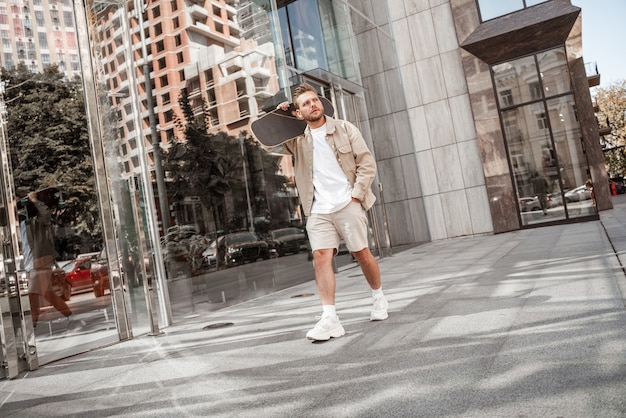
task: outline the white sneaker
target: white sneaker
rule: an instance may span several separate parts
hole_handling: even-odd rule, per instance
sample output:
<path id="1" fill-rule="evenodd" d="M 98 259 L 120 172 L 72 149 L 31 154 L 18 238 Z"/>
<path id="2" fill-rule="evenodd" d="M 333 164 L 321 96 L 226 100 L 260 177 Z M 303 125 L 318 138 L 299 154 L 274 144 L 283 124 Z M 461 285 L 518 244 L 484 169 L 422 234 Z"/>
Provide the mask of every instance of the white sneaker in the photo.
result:
<path id="1" fill-rule="evenodd" d="M 346 333 L 338 318 L 322 317 L 313 328 L 306 334 L 306 338 L 311 340 L 320 341 L 325 341 L 331 338 L 337 338 L 342 336 Z"/>
<path id="2" fill-rule="evenodd" d="M 373 310 L 372 308 L 370 319 L 372 321 L 377 321 L 384 320 L 388 318 L 388 302 L 384 296 L 379 297 L 374 299 Z"/>

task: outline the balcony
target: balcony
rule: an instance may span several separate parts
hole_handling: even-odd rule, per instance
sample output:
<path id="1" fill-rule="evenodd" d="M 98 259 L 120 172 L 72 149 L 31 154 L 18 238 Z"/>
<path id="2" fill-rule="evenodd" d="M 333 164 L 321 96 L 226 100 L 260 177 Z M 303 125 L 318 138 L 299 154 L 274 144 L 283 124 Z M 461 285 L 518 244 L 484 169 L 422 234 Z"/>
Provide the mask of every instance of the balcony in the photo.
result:
<path id="1" fill-rule="evenodd" d="M 599 85 L 600 83 L 600 75 L 598 71 L 597 64 L 598 63 L 592 62 L 588 62 L 590 63 L 585 63 L 585 70 L 588 80 L 589 87 L 595 87 Z"/>
<path id="2" fill-rule="evenodd" d="M 596 118 L 598 122 L 598 126 L 599 136 L 603 136 L 611 134 L 612 130 L 612 128 L 609 120 L 607 116 L 604 120 L 600 119 L 596 117 Z"/>

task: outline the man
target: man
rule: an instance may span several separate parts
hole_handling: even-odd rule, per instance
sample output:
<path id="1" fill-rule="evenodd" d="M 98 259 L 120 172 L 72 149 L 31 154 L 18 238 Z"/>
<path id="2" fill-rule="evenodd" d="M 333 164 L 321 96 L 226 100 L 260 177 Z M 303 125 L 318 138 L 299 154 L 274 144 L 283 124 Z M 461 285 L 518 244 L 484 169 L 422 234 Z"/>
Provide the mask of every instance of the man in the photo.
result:
<path id="1" fill-rule="evenodd" d="M 532 181 L 534 191 L 537 196 L 539 203 L 544 215 L 547 215 L 548 202 L 547 197 L 550 187 L 548 182 L 545 177 L 536 172 L 534 174 L 533 183 Z"/>
<path id="2" fill-rule="evenodd" d="M 352 123 L 337 120 L 324 114 L 324 109 L 316 90 L 311 85 L 301 84 L 295 88 L 292 99 L 295 109 L 295 115 L 307 123 L 304 134 L 283 144 L 280 152 L 293 155 L 295 167 L 295 176 L 304 214 L 308 217 L 306 227 L 313 254 L 316 285 L 322 305 L 323 313 L 321 319 L 305 336 L 312 340 L 326 340 L 343 336 L 345 331 L 337 316 L 335 306 L 335 295 L 336 283 L 332 263 L 341 239 L 345 241 L 347 247 L 359 264 L 372 290 L 373 306 L 370 317 L 372 321 L 383 320 L 388 317 L 388 303 L 382 291 L 379 267 L 368 246 L 368 231 L 366 211 L 371 208 L 375 200 L 371 187 L 376 171 L 375 161 L 359 130 Z M 286 102 L 279 105 L 284 111 L 289 106 Z"/>
<path id="3" fill-rule="evenodd" d="M 41 309 L 40 304 L 40 296 L 50 303 L 63 315 L 69 319 L 72 312 L 63 299 L 53 291 L 51 280 L 54 261 L 57 255 L 53 240 L 51 212 L 49 207 L 38 198 L 38 192 L 30 192 L 27 196 L 29 201 L 33 204 L 35 214 L 30 217 L 20 218 L 20 227 L 24 256 L 24 267 L 28 275 L 30 304 L 33 326 L 37 325 Z"/>

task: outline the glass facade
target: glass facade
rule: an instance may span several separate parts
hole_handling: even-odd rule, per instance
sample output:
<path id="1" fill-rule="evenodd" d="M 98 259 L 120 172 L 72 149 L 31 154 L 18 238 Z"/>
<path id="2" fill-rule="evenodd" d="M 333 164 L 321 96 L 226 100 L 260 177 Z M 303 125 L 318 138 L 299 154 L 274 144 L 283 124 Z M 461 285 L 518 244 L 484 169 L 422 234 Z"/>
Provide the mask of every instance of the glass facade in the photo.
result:
<path id="1" fill-rule="evenodd" d="M 80 134 L 86 158 L 94 162 L 83 167 L 69 167 L 68 155 L 76 152 L 76 147 L 68 143 L 65 156 L 56 153 L 49 167 L 28 174 L 36 191 L 43 189 L 49 176 L 56 176 L 65 187 L 58 190 L 69 203 L 52 207 L 53 222 L 50 231 L 58 255 L 52 277 L 55 297 L 43 293 L 38 297 L 27 289 L 35 276 L 22 261 L 14 274 L 21 286 L 21 309 L 25 325 L 13 348 L 26 358 L 31 369 L 59 358 L 139 335 L 158 334 L 161 328 L 202 311 L 215 311 L 238 302 L 314 280 L 312 260 L 294 178 L 291 158 L 263 150 L 250 135 L 250 123 L 263 113 L 263 108 L 279 91 L 288 96 L 291 86 L 307 80 L 336 106 L 337 115 L 359 124 L 362 119 L 354 87 L 357 76 L 346 8 L 331 1 L 300 0 L 272 6 L 267 2 L 242 2 L 236 9 L 230 1 L 212 2 L 208 9 L 199 9 L 197 4 L 164 3 L 137 14 L 134 2 L 86 2 L 84 11 L 76 4 L 77 28 L 84 82 L 71 91 L 81 97 L 75 114 L 85 128 Z M 26 75 L 21 89 L 6 93 L 5 100 L 15 103 L 8 107 L 8 153 L 23 156 L 23 162 L 41 151 L 41 143 L 18 143 L 20 113 L 30 75 Z M 193 20 L 174 34 L 176 54 L 171 54 L 163 19 L 175 18 L 181 23 L 188 14 Z M 23 170 L 3 170 L 3 180 L 15 190 L 25 187 Z M 337 270 L 357 265 L 342 243 L 334 263 Z M 77 226 L 87 214 L 93 218 L 92 233 L 78 231 Z M 15 258 L 23 259 L 25 238 L 15 234 Z M 61 216 L 71 202 L 74 218 Z M 378 255 L 378 241 L 372 236 L 372 251 Z M 83 169 L 82 184 L 71 176 Z M 18 219 L 5 222 L 10 229 L 19 225 Z M 372 233 L 380 228 L 372 217 Z M 35 138 L 46 132 L 31 132 Z"/>
<path id="2" fill-rule="evenodd" d="M 548 51 L 493 66 L 492 70 L 500 108 L 503 131 L 507 146 L 511 170 L 517 195 L 519 212 L 522 224 L 527 225 L 593 215 L 596 211 L 590 188 L 585 186 L 589 177 L 588 164 L 581 140 L 582 136 L 570 83 L 565 52 L 563 48 L 557 48 Z"/>

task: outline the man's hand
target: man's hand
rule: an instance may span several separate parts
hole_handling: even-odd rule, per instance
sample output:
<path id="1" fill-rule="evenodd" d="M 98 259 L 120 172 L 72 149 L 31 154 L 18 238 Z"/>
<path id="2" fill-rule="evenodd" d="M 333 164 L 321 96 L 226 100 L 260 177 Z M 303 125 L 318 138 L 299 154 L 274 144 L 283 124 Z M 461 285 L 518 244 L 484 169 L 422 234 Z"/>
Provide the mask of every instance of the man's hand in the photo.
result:
<path id="1" fill-rule="evenodd" d="M 277 105 L 276 109 L 279 109 L 285 111 L 289 110 L 290 104 L 290 102 L 289 101 L 285 101 Z"/>

